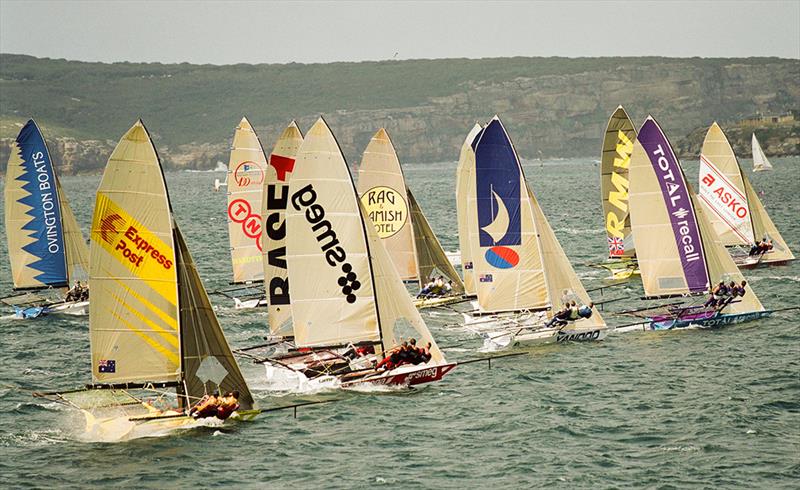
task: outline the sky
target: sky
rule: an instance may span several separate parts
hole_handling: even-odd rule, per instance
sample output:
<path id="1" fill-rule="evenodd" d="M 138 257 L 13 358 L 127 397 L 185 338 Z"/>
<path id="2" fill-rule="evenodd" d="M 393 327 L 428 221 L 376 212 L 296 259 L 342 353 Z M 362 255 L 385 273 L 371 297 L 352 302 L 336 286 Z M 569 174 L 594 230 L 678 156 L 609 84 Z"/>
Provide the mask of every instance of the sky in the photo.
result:
<path id="1" fill-rule="evenodd" d="M 525 56 L 556 56 L 579 57 L 610 56 L 733 57 L 767 56 L 800 59 L 800 0 L 778 1 L 539 1 L 535 2 L 453 1 L 368 1 L 284 2 L 252 1 L 202 1 L 0 0 L 0 52 L 87 61 L 176 62 L 223 64 L 248 63 L 304 63 L 398 59 L 475 58 Z"/>

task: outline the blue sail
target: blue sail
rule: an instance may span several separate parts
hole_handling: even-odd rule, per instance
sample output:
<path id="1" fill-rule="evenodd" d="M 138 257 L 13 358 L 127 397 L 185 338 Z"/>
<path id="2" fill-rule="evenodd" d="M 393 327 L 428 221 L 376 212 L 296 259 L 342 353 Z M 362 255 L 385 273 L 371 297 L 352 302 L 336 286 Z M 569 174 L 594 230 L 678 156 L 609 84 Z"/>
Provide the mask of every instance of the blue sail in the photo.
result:
<path id="1" fill-rule="evenodd" d="M 8 210 L 12 215 L 7 215 L 7 232 L 18 236 L 9 236 L 9 253 L 13 255 L 25 252 L 30 255 L 23 258 L 21 271 L 14 271 L 15 287 L 62 286 L 68 284 L 68 277 L 62 219 L 55 173 L 50 156 L 43 137 L 34 120 L 29 120 L 16 138 L 16 146 L 9 160 L 8 178 L 15 180 L 6 185 L 16 187 L 8 190 L 16 196 L 16 202 L 12 209 Z M 11 226 L 10 220 L 16 224 Z"/>

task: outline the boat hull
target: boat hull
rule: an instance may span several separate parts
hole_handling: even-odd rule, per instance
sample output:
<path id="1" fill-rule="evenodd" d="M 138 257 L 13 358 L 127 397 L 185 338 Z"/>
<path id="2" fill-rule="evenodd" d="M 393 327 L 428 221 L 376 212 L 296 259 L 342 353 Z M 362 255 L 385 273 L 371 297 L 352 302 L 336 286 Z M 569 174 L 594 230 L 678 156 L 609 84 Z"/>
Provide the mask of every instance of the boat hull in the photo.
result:
<path id="1" fill-rule="evenodd" d="M 407 387 L 440 381 L 444 376 L 456 367 L 456 363 L 448 363 L 431 366 L 416 366 L 412 369 L 403 369 L 404 366 L 387 372 L 372 376 L 372 375 L 351 381 L 343 381 L 341 385 L 344 388 L 357 386 L 367 384 L 383 386 L 405 386 Z"/>
<path id="2" fill-rule="evenodd" d="M 423 309 L 443 306 L 452 304 L 457 303 L 463 301 L 463 297 L 459 295 L 460 296 L 452 296 L 429 298 L 418 298 L 414 300 L 414 306 L 418 309 Z"/>
<path id="3" fill-rule="evenodd" d="M 733 314 L 718 314 L 704 318 L 650 321 L 639 324 L 625 327 L 613 330 L 621 333 L 632 331 L 646 331 L 671 330 L 692 327 L 697 327 L 711 329 L 721 328 L 727 326 L 753 321 L 770 316 L 774 312 L 770 310 L 762 311 Z"/>
<path id="4" fill-rule="evenodd" d="M 256 308 L 267 307 L 268 303 L 266 298 L 256 298 L 244 300 L 240 300 L 239 298 L 234 298 L 234 305 L 235 309 L 251 309 Z"/>

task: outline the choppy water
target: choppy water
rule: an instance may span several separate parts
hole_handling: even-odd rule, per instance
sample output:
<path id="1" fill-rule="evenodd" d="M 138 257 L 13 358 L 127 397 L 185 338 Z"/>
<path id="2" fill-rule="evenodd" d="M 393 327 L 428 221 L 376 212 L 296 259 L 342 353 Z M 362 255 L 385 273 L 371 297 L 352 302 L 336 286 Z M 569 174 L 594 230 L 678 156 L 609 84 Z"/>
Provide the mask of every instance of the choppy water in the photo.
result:
<path id="1" fill-rule="evenodd" d="M 795 318 L 780 316 L 722 330 L 615 335 L 600 343 L 548 346 L 523 357 L 461 366 L 441 383 L 410 392 L 341 394 L 342 402 L 300 409 L 296 420 L 290 412 L 275 412 L 229 430 L 201 429 L 179 435 L 115 444 L 77 442 L 74 429 L 83 425 L 77 414 L 30 397 L 29 390 L 79 386 L 89 380 L 87 321 L 50 318 L 34 322 L 0 321 L 0 486 L 48 487 L 114 485 L 124 487 L 201 487 L 212 486 L 288 488 L 557 487 L 567 488 L 632 487 L 703 487 L 796 488 L 800 477 L 800 329 Z M 601 217 L 596 163 L 589 159 L 528 164 L 526 174 L 570 259 L 589 288 L 599 285 L 604 274 L 581 264 L 603 258 L 606 249 Z M 170 173 L 167 177 L 175 213 L 209 289 L 225 286 L 230 275 L 222 193 L 211 192 L 214 173 Z M 446 249 L 455 250 L 454 163 L 405 166 L 408 180 Z M 756 188 L 765 190 L 767 209 L 796 254 L 800 249 L 798 158 L 774 160 L 776 170 L 752 176 Z M 800 283 L 800 261 L 791 265 L 747 272 L 754 288 L 768 308 L 797 303 Z M 235 312 L 227 301 L 213 297 L 230 343 L 237 348 L 257 342 L 263 332 L 264 312 Z M 451 359 L 471 358 L 480 342 L 463 332 L 442 327 L 459 318 L 424 314 L 442 345 L 466 344 L 446 352 Z M 99 176 L 62 179 L 80 223 L 87 229 Z M 262 368 L 243 361 L 241 365 L 262 407 L 290 404 L 296 396 L 272 397 L 260 390 Z M 0 292 L 10 288 L 5 236 L 0 237 Z M 640 285 L 606 291 L 607 296 L 642 294 Z M 689 164 L 687 172 L 696 181 L 696 165 Z M 630 304 L 623 301 L 612 304 L 617 311 Z M 606 315 L 610 322 L 622 323 L 626 320 Z"/>

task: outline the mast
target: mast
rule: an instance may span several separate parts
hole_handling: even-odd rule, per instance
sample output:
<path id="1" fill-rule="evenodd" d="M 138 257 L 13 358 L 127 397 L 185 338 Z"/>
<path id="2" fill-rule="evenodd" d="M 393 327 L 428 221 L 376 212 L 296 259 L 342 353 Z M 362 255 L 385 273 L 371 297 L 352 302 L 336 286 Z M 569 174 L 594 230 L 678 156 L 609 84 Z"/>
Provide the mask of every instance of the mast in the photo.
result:
<path id="1" fill-rule="evenodd" d="M 14 289 L 39 289 L 68 286 L 69 274 L 57 177 L 46 143 L 36 123 L 31 118 L 20 131 L 11 148 L 5 182 L 5 223 Z"/>
<path id="2" fill-rule="evenodd" d="M 600 169 L 601 177 L 601 194 L 608 245 L 608 255 L 610 259 L 635 256 L 635 247 L 630 222 L 628 197 L 629 189 L 629 171 L 630 157 L 633 150 L 633 143 L 636 138 L 636 131 L 625 109 L 620 105 L 610 117 L 605 131 L 602 148 Z"/>
<path id="3" fill-rule="evenodd" d="M 227 216 L 234 284 L 262 281 L 264 277 L 264 269 L 262 263 L 262 224 L 261 220 L 262 200 L 262 192 L 267 166 L 267 160 L 257 135 L 246 117 L 243 117 L 237 126 L 234 134 L 229 163 L 227 180 L 228 198 Z"/>

